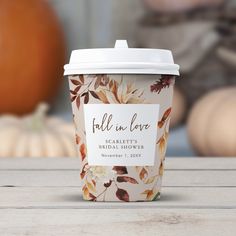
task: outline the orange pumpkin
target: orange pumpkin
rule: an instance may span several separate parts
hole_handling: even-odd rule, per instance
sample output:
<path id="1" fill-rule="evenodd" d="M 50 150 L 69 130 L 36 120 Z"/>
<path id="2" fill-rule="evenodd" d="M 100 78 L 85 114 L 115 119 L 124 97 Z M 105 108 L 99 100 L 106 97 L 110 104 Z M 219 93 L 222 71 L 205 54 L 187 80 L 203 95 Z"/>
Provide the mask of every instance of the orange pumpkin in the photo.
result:
<path id="1" fill-rule="evenodd" d="M 63 65 L 65 61 L 65 46 L 63 34 L 58 20 L 54 12 L 47 1 L 43 0 L 1 0 L 0 3 L 0 68 L 0 113 L 4 112 L 22 114 L 32 111 L 40 101 L 49 101 L 57 92 L 61 82 L 60 78 L 63 74 Z"/>

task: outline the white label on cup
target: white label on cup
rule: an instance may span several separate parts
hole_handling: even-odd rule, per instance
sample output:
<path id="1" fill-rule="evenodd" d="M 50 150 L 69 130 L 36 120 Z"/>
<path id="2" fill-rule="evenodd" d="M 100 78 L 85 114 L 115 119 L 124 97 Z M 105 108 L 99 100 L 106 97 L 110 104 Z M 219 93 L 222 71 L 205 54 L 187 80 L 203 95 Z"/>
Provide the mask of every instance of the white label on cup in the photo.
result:
<path id="1" fill-rule="evenodd" d="M 157 126 L 159 111 L 159 104 L 84 104 L 86 140 L 87 144 L 88 164 L 90 165 L 113 166 L 153 166 L 154 164 L 156 148 Z"/>

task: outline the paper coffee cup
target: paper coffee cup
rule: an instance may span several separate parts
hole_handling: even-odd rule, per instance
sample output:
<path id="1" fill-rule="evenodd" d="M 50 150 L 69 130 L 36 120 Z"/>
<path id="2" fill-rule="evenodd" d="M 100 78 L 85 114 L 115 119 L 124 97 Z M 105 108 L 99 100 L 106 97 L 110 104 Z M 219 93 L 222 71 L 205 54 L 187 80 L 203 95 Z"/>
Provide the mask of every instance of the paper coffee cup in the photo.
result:
<path id="1" fill-rule="evenodd" d="M 73 51 L 68 65 L 65 65 L 65 74 L 69 79 L 70 92 L 74 121 L 76 129 L 76 141 L 78 148 L 78 154 L 81 162 L 80 173 L 84 200 L 99 201 L 153 201 L 160 197 L 165 155 L 169 130 L 173 91 L 175 76 L 179 74 L 179 66 L 174 63 L 172 54 L 169 50 L 128 48 L 126 41 L 118 39 L 114 49 L 86 49 Z"/>

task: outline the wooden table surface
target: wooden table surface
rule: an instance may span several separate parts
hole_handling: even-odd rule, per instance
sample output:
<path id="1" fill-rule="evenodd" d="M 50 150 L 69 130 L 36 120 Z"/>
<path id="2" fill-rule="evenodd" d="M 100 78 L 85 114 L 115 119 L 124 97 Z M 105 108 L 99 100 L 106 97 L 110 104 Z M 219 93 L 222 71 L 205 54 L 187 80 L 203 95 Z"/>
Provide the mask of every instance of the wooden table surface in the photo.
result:
<path id="1" fill-rule="evenodd" d="M 167 158 L 164 176 L 161 200 L 156 202 L 122 203 L 112 203 L 86 202 L 81 199 L 80 185 L 77 159 L 0 159 L 0 236 L 25 235 L 49 236 L 110 235 L 143 235 L 166 235 L 170 236 L 187 235 L 207 236 L 211 235 L 218 236 L 236 235 L 236 158 Z"/>

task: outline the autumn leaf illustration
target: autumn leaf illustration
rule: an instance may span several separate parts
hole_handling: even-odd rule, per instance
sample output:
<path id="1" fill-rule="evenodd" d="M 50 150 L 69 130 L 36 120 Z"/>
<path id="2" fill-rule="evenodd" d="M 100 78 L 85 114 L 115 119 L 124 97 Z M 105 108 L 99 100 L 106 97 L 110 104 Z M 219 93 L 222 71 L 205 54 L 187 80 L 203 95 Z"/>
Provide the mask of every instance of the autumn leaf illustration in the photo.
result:
<path id="1" fill-rule="evenodd" d="M 150 91 L 153 92 L 157 92 L 159 94 L 163 88 L 169 88 L 170 85 L 173 84 L 174 79 L 173 81 L 174 76 L 167 75 L 163 75 L 160 79 L 160 80 L 155 82 L 154 84 L 150 86 Z"/>
<path id="2" fill-rule="evenodd" d="M 70 80 L 72 84 L 77 85 L 81 85 L 81 82 L 80 81 L 75 79 L 72 79 Z"/>
<path id="3" fill-rule="evenodd" d="M 158 141 L 157 143 L 159 146 L 159 151 L 161 155 L 162 156 L 166 155 L 165 154 L 167 143 L 168 136 L 168 132 L 165 131 L 165 132 Z"/>
<path id="4" fill-rule="evenodd" d="M 128 174 L 127 168 L 124 166 L 115 166 L 111 169 L 115 171 L 117 171 L 115 172 L 119 175 Z"/>
<path id="5" fill-rule="evenodd" d="M 129 202 L 129 195 L 127 191 L 123 189 L 118 188 L 116 192 L 116 195 L 118 199 L 122 201 Z"/>
<path id="6" fill-rule="evenodd" d="M 104 183 L 104 187 L 108 188 L 109 187 L 111 186 L 112 182 L 110 179 L 108 183 Z"/>
<path id="7" fill-rule="evenodd" d="M 79 75 L 79 78 L 82 84 L 84 84 L 84 75 Z"/>
<path id="8" fill-rule="evenodd" d="M 143 167 L 140 173 L 139 172 L 139 176 L 141 180 L 145 180 L 147 178 L 148 174 L 147 170 Z"/>
<path id="9" fill-rule="evenodd" d="M 92 181 L 92 182 L 95 187 L 96 187 L 96 182 L 93 178 Z"/>
<path id="10" fill-rule="evenodd" d="M 82 190 L 83 194 L 83 198 L 86 200 L 90 200 L 90 198 L 89 194 L 90 194 L 88 189 L 86 185 L 85 185 Z"/>
<path id="11" fill-rule="evenodd" d="M 162 176 L 163 176 L 164 170 L 164 166 L 162 161 L 159 168 L 159 175 Z"/>
<path id="12" fill-rule="evenodd" d="M 99 99 L 99 97 L 95 91 L 89 91 L 92 96 L 97 99 Z"/>
<path id="13" fill-rule="evenodd" d="M 99 101 L 100 99 L 103 103 L 108 104 L 109 104 L 109 102 L 107 98 L 105 93 L 103 91 L 99 91 L 98 93 L 97 91 L 97 96 L 99 97 Z"/>
<path id="14" fill-rule="evenodd" d="M 162 128 L 169 116 L 170 116 L 171 112 L 171 108 L 168 108 L 164 113 L 161 119 L 158 123 L 158 127 L 161 128 Z"/>
<path id="15" fill-rule="evenodd" d="M 91 182 L 86 181 L 86 185 L 89 190 L 89 191 L 93 192 L 97 192 L 96 191 L 94 184 Z"/>
<path id="16" fill-rule="evenodd" d="M 86 145 L 85 144 L 81 144 L 80 148 L 80 152 L 82 161 L 84 160 L 86 156 L 86 151 L 87 153 L 86 149 Z"/>
<path id="17" fill-rule="evenodd" d="M 141 194 L 146 194 L 146 200 L 152 200 L 154 195 L 154 194 L 153 190 L 146 190 Z"/>
<path id="18" fill-rule="evenodd" d="M 81 180 L 82 179 L 84 178 L 86 173 L 85 168 L 87 167 L 88 163 L 86 163 L 83 167 L 80 173 Z"/>
<path id="19" fill-rule="evenodd" d="M 134 184 L 138 184 L 137 180 L 134 179 L 134 178 L 126 176 L 118 176 L 117 178 L 117 182 L 128 182 Z"/>
<path id="20" fill-rule="evenodd" d="M 89 101 L 89 93 L 86 93 L 84 99 L 84 104 L 87 104 Z"/>
<path id="21" fill-rule="evenodd" d="M 145 184 L 150 184 L 154 182 L 154 180 L 158 177 L 156 176 L 156 175 L 149 178 L 145 181 Z"/>
<path id="22" fill-rule="evenodd" d="M 76 98 L 76 96 L 71 96 L 71 99 L 70 99 L 72 103 Z"/>
<path id="23" fill-rule="evenodd" d="M 78 145 L 80 142 L 81 138 L 76 134 L 76 144 Z"/>
<path id="24" fill-rule="evenodd" d="M 76 105 L 79 110 L 80 104 L 80 98 L 79 95 L 76 99 Z"/>
<path id="25" fill-rule="evenodd" d="M 97 89 L 100 85 L 101 81 L 101 77 L 99 76 L 98 76 L 94 84 L 94 89 L 97 90 Z"/>
<path id="26" fill-rule="evenodd" d="M 96 201 L 96 196 L 95 196 L 91 193 L 89 193 L 89 195 L 90 199 L 88 200 L 92 201 Z"/>

